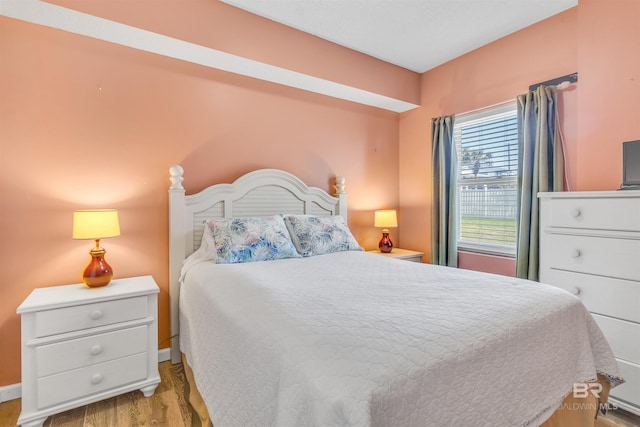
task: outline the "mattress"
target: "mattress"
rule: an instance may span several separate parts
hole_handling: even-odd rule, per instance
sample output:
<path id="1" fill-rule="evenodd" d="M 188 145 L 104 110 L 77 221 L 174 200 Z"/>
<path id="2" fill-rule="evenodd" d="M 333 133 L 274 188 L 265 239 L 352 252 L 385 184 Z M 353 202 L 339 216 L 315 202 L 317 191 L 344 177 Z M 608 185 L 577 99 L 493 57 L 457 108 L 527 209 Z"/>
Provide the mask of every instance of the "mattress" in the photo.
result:
<path id="1" fill-rule="evenodd" d="M 305 258 L 238 264 L 186 263 L 180 298 L 180 342 L 215 427 L 252 426 L 519 426 L 538 425 L 551 415 L 577 383 L 596 381 L 598 373 L 609 379 L 613 386 L 623 382 L 610 348 L 588 311 L 576 297 L 558 288 L 514 278 L 386 258 L 355 250 Z"/>

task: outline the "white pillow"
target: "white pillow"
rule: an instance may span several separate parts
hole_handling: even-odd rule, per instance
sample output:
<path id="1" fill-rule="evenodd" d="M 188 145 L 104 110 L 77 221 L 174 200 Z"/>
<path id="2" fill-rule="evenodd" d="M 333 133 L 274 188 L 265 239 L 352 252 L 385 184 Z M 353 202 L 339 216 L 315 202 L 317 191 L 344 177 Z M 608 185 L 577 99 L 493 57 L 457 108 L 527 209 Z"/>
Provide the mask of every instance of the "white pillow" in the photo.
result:
<path id="1" fill-rule="evenodd" d="M 216 262 L 216 251 L 213 237 L 207 225 L 205 224 L 201 240 L 200 247 L 183 261 L 180 278 L 182 282 L 187 271 L 193 266 L 201 262 L 208 261 L 212 261 Z"/>

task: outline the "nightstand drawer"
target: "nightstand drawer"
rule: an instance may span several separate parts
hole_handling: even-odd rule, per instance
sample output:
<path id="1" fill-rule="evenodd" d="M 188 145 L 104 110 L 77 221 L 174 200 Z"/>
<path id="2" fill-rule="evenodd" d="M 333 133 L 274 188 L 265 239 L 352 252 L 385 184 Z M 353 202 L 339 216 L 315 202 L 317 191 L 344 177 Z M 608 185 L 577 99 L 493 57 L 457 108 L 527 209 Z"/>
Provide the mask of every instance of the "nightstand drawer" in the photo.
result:
<path id="1" fill-rule="evenodd" d="M 143 318 L 147 316 L 147 297 L 142 296 L 132 298 L 95 303 L 36 312 L 36 338 L 85 329 Z"/>
<path id="2" fill-rule="evenodd" d="M 62 373 L 37 379 L 37 408 L 41 409 L 75 399 L 83 397 L 145 379 L 147 375 L 147 352 L 138 354 Z"/>
<path id="3" fill-rule="evenodd" d="M 52 344 L 40 346 L 36 348 L 37 377 L 42 377 L 127 356 L 147 351 L 148 329 L 146 325 L 133 328 Z"/>

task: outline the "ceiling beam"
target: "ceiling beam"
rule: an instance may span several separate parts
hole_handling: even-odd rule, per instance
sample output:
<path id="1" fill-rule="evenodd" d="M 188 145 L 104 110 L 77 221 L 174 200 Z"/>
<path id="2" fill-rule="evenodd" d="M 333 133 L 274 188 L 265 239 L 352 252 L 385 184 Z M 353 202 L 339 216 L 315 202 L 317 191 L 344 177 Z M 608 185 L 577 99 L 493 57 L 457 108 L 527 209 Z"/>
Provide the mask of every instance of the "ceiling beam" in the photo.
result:
<path id="1" fill-rule="evenodd" d="M 418 105 L 372 92 L 282 68 L 167 36 L 37 0 L 0 0 L 0 15 L 77 34 L 156 54 L 216 69 L 345 100 L 400 113 L 419 107 Z"/>

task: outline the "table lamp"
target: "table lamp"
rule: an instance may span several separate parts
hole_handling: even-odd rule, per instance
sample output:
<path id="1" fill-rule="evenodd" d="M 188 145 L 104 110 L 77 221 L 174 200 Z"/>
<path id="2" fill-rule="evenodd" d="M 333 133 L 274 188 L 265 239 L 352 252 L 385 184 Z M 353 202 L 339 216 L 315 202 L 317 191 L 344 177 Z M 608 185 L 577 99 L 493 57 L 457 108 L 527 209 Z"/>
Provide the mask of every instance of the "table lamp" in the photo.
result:
<path id="1" fill-rule="evenodd" d="M 382 233 L 382 237 L 379 243 L 379 248 L 382 253 L 391 253 L 393 246 L 391 239 L 390 240 L 388 227 L 397 227 L 397 217 L 396 210 L 377 210 L 374 214 L 374 226 L 377 227 L 383 228 Z"/>
<path id="2" fill-rule="evenodd" d="M 100 245 L 100 239 L 118 236 L 120 235 L 120 231 L 117 211 L 113 209 L 103 209 L 99 210 L 80 210 L 74 211 L 73 222 L 73 239 L 86 239 L 95 241 L 95 247 L 90 251 L 91 261 L 84 271 L 82 276 L 84 284 L 89 288 L 105 286 L 109 284 L 113 276 L 113 271 L 111 267 L 104 258 L 106 252 Z"/>

